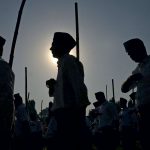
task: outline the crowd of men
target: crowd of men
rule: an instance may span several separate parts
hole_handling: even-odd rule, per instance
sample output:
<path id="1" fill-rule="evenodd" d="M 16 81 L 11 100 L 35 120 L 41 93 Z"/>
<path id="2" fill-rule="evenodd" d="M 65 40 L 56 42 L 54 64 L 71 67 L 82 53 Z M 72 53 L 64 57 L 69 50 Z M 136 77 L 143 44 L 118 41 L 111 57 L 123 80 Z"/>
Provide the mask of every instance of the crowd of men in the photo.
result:
<path id="1" fill-rule="evenodd" d="M 142 40 L 135 38 L 123 43 L 126 51 L 133 61 L 138 62 L 138 66 L 122 85 L 121 90 L 123 93 L 127 93 L 135 87 L 138 89 L 130 95 L 131 99 L 127 100 L 121 97 L 117 104 L 114 99 L 111 102 L 106 99 L 105 95 L 101 90 L 95 93 L 96 102 L 93 103 L 95 108 L 89 111 L 88 117 L 86 114 L 86 108 L 91 104 L 88 98 L 88 91 L 84 81 L 84 71 L 83 64 L 75 57 L 69 54 L 71 50 L 75 47 L 77 43 L 70 34 L 63 32 L 55 32 L 54 35 L 52 45 L 50 49 L 54 57 L 58 59 L 58 71 L 56 79 L 51 78 L 45 82 L 49 90 L 49 96 L 53 98 L 53 103 L 49 102 L 49 108 L 47 120 L 41 120 L 35 109 L 35 101 L 30 101 L 27 106 L 23 103 L 23 99 L 19 93 L 14 94 L 15 75 L 9 65 L 2 57 L 3 47 L 5 43 L 5 38 L 0 37 L 0 85 L 0 148 L 7 150 L 42 150 L 45 148 L 48 150 L 56 150 L 61 149 L 70 150 L 90 150 L 94 149 L 99 150 L 116 150 L 120 145 L 123 150 L 135 150 L 139 148 L 142 150 L 150 149 L 149 143 L 150 125 L 149 121 L 150 109 L 150 98 L 149 94 L 150 86 L 150 58 L 146 51 L 146 49 Z"/>

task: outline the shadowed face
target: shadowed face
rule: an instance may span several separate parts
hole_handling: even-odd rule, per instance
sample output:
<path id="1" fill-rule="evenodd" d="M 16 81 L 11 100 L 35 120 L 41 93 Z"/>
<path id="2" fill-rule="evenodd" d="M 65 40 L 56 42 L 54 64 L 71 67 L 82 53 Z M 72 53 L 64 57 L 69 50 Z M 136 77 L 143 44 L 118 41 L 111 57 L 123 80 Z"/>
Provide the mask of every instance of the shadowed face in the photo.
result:
<path id="1" fill-rule="evenodd" d="M 136 62 L 138 63 L 142 62 L 147 55 L 144 50 L 143 52 L 142 49 L 138 50 L 138 49 L 134 50 L 129 51 L 129 49 L 127 52 L 131 59 Z"/>
<path id="2" fill-rule="evenodd" d="M 63 56 L 65 54 L 70 52 L 68 51 L 63 48 L 64 47 L 58 44 L 54 44 L 56 43 L 54 41 L 52 44 L 52 48 L 51 46 L 50 51 L 51 51 L 54 58 L 59 58 Z"/>
<path id="3" fill-rule="evenodd" d="M 50 49 L 52 51 L 53 57 L 58 58 L 62 57 L 64 54 L 69 54 L 69 53 L 71 50 L 76 44 L 75 40 L 73 38 L 70 34 L 63 32 L 55 32 L 54 35 L 52 45 Z"/>
<path id="4" fill-rule="evenodd" d="M 143 42 L 139 39 L 132 39 L 124 43 L 124 46 L 126 51 L 132 60 L 138 63 L 142 62 L 143 61 L 146 56 L 147 58 L 147 54 L 146 49 Z"/>
<path id="5" fill-rule="evenodd" d="M 61 52 L 60 48 L 54 48 L 49 50 L 51 51 L 51 52 L 54 58 L 60 58 L 61 56 Z"/>

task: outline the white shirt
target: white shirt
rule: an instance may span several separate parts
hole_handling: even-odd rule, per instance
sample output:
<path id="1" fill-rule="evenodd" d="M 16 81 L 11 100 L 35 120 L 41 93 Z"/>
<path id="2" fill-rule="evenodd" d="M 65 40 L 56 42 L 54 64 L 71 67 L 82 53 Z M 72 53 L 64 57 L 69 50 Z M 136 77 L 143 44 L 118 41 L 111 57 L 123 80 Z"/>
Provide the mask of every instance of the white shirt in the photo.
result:
<path id="1" fill-rule="evenodd" d="M 123 127 L 130 127 L 137 128 L 137 125 L 138 121 L 136 113 L 134 108 L 125 108 L 121 110 L 119 114 L 120 119 L 119 120 L 119 127 L 120 131 L 121 131 Z"/>
<path id="2" fill-rule="evenodd" d="M 84 83 L 84 73 L 82 63 L 77 60 L 74 56 L 67 54 L 60 58 L 58 62 L 58 67 L 57 82 L 55 86 L 54 99 L 54 103 L 52 109 L 53 110 L 55 110 L 60 108 L 75 107 L 86 106 L 89 104 L 90 104 L 88 100 L 87 89 Z"/>
<path id="3" fill-rule="evenodd" d="M 24 104 L 22 104 L 19 106 L 18 107 L 16 110 L 16 115 L 15 128 L 15 132 L 16 136 L 18 136 L 22 134 L 23 132 L 23 128 L 22 123 L 25 121 L 29 121 L 29 116 L 27 112 L 26 107 Z"/>
<path id="4" fill-rule="evenodd" d="M 99 122 L 99 128 L 110 126 L 111 128 L 113 125 L 114 121 L 118 119 L 118 116 L 116 107 L 110 102 L 106 101 L 98 107 L 97 110 L 100 115 L 98 116 Z"/>
<path id="5" fill-rule="evenodd" d="M 150 103 L 150 56 L 146 57 L 148 58 L 145 58 L 143 62 L 139 64 L 138 65 L 134 71 L 133 70 L 132 74 L 141 73 L 143 77 L 143 79 L 137 83 L 139 84 L 135 85 L 137 86 L 137 92 L 136 97 L 137 101 L 137 105 L 140 105 Z"/>

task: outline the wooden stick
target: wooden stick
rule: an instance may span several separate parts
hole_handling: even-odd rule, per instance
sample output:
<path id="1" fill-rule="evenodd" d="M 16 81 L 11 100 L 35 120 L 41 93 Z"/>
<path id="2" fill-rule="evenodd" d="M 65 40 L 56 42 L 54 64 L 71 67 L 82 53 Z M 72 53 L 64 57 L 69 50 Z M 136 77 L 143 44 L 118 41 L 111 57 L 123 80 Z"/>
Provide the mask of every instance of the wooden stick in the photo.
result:
<path id="1" fill-rule="evenodd" d="M 75 2 L 75 14 L 76 28 L 76 43 L 77 41 L 76 50 L 76 54 L 78 61 L 79 59 L 79 27 L 78 14 L 78 4 L 79 3 Z"/>
<path id="2" fill-rule="evenodd" d="M 112 85 L 113 97 L 115 101 L 115 97 L 114 88 L 114 79 L 112 79 Z"/>
<path id="3" fill-rule="evenodd" d="M 17 21 L 16 25 L 13 39 L 12 43 L 10 56 L 9 63 L 10 67 L 12 68 L 13 61 L 14 57 L 14 52 L 17 38 L 18 34 L 18 32 L 20 24 L 22 13 L 26 0 L 22 0 L 22 1 L 18 15 Z"/>
<path id="4" fill-rule="evenodd" d="M 30 93 L 29 91 L 28 94 L 27 99 L 29 102 Z"/>
<path id="5" fill-rule="evenodd" d="M 43 99 L 41 102 L 41 120 L 43 117 L 43 111 L 42 113 L 43 109 Z"/>
<path id="6" fill-rule="evenodd" d="M 27 89 L 27 67 L 25 67 L 25 101 L 26 107 L 27 109 L 28 102 Z"/>
<path id="7" fill-rule="evenodd" d="M 107 84 L 106 87 L 106 98 L 108 101 L 107 90 Z"/>

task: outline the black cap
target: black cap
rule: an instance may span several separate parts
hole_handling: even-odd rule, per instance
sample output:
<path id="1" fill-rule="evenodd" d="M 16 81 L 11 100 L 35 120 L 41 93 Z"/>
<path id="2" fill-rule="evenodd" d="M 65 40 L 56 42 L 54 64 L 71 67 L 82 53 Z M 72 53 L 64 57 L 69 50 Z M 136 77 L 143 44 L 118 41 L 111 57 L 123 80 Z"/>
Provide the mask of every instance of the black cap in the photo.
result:
<path id="1" fill-rule="evenodd" d="M 96 92 L 95 95 L 96 97 L 105 98 L 105 96 L 104 92 L 103 92 L 99 91 L 101 92 Z"/>
<path id="2" fill-rule="evenodd" d="M 56 84 L 56 80 L 52 78 L 46 81 L 46 86 L 49 88 L 54 85 Z"/>
<path id="3" fill-rule="evenodd" d="M 129 52 L 137 49 L 141 49 L 144 50 L 142 49 L 146 50 L 144 44 L 142 40 L 137 38 L 133 38 L 135 39 L 131 39 L 123 43 L 124 46 L 127 52 Z"/>
<path id="4" fill-rule="evenodd" d="M 66 49 L 64 50 L 70 51 L 73 47 L 74 49 L 75 44 L 76 46 L 76 41 L 74 39 L 70 34 L 63 32 L 55 32 L 54 35 L 52 45 L 51 49 L 50 47 L 51 50 L 57 48 Z"/>

